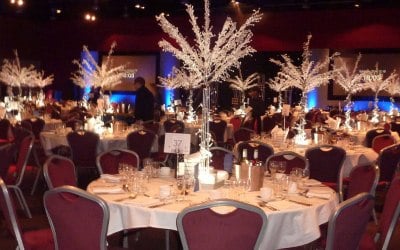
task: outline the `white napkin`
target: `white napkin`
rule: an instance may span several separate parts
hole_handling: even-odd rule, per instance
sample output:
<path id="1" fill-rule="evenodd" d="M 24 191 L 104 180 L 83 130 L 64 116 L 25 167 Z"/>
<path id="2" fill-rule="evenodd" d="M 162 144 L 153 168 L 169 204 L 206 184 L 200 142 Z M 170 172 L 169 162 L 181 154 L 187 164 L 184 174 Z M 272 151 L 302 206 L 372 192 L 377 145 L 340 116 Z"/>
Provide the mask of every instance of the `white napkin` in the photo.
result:
<path id="1" fill-rule="evenodd" d="M 100 178 L 108 182 L 113 182 L 117 183 L 120 182 L 121 178 L 122 177 L 114 175 L 108 174 L 101 174 Z"/>
<path id="2" fill-rule="evenodd" d="M 92 188 L 93 193 L 106 193 L 113 194 L 122 193 L 124 192 L 121 186 L 97 186 Z"/>
<path id="3" fill-rule="evenodd" d="M 134 199 L 127 199 L 123 201 L 125 204 L 129 204 L 142 207 L 147 207 L 163 203 L 161 201 L 152 197 L 148 197 L 139 195 Z"/>
<path id="4" fill-rule="evenodd" d="M 330 199 L 333 193 L 331 189 L 327 188 L 315 188 L 310 190 L 309 190 L 306 195 L 306 196 L 311 198 L 313 197 L 325 199 Z"/>
<path id="5" fill-rule="evenodd" d="M 314 179 L 309 179 L 304 181 L 304 185 L 310 187 L 315 186 L 319 186 L 323 184 L 319 181 Z"/>

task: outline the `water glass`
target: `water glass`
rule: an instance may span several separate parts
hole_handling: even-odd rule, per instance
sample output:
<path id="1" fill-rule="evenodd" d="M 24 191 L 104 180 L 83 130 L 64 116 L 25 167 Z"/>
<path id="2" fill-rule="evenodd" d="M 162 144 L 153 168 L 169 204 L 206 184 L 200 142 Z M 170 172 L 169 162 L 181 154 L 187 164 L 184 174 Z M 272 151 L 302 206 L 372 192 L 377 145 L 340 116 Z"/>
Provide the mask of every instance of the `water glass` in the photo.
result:
<path id="1" fill-rule="evenodd" d="M 286 171 L 286 161 L 279 161 L 278 163 L 277 172 L 280 173 L 285 173 Z"/>
<path id="2" fill-rule="evenodd" d="M 278 162 L 276 161 L 270 161 L 269 164 L 269 169 L 272 180 L 273 179 L 275 178 L 275 174 L 277 173 L 278 167 Z"/>

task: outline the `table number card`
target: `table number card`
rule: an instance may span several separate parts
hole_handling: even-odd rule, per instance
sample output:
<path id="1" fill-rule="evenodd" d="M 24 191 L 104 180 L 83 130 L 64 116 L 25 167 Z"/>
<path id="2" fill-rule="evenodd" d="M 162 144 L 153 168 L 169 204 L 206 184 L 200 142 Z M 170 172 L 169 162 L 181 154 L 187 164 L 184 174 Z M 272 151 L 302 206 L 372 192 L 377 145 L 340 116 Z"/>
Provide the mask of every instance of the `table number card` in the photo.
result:
<path id="1" fill-rule="evenodd" d="M 186 154 L 190 154 L 190 142 L 191 136 L 190 134 L 178 133 L 166 133 L 165 136 L 164 151 L 165 153 Z"/>

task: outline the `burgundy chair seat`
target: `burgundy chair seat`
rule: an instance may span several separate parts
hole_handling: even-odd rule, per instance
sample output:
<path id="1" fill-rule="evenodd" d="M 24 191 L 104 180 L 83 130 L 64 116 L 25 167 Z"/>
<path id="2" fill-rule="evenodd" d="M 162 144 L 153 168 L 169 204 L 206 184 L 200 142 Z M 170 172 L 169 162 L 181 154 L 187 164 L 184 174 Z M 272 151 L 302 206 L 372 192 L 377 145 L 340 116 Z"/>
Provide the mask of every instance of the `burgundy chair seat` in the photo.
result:
<path id="1" fill-rule="evenodd" d="M 43 170 L 45 179 L 49 189 L 66 185 L 74 186 L 78 186 L 76 172 L 74 163 L 68 158 L 63 157 L 58 155 L 53 155 L 48 158 L 49 159 L 45 162 Z"/>
<path id="2" fill-rule="evenodd" d="M 22 238 L 24 243 L 27 247 L 24 249 L 29 250 L 53 250 L 55 249 L 52 232 L 50 228 L 46 228 L 44 229 L 40 229 L 32 231 L 23 232 Z"/>
<path id="3" fill-rule="evenodd" d="M 97 156 L 96 163 L 100 174 L 118 174 L 118 168 L 120 163 L 128 164 L 136 168 L 139 168 L 139 157 L 137 153 L 133 151 L 120 149 L 118 150 L 112 150 L 104 152 Z"/>

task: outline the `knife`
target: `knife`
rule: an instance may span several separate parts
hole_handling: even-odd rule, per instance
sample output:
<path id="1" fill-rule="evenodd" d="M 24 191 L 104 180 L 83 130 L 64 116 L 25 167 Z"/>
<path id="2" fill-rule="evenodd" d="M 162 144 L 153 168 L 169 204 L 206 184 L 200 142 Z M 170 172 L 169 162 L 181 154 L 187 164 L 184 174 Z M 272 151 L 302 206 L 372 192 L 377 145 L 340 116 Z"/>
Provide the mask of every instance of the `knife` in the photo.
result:
<path id="1" fill-rule="evenodd" d="M 306 206 L 312 206 L 312 204 L 299 201 L 289 199 L 288 201 L 294 203 Z"/>

